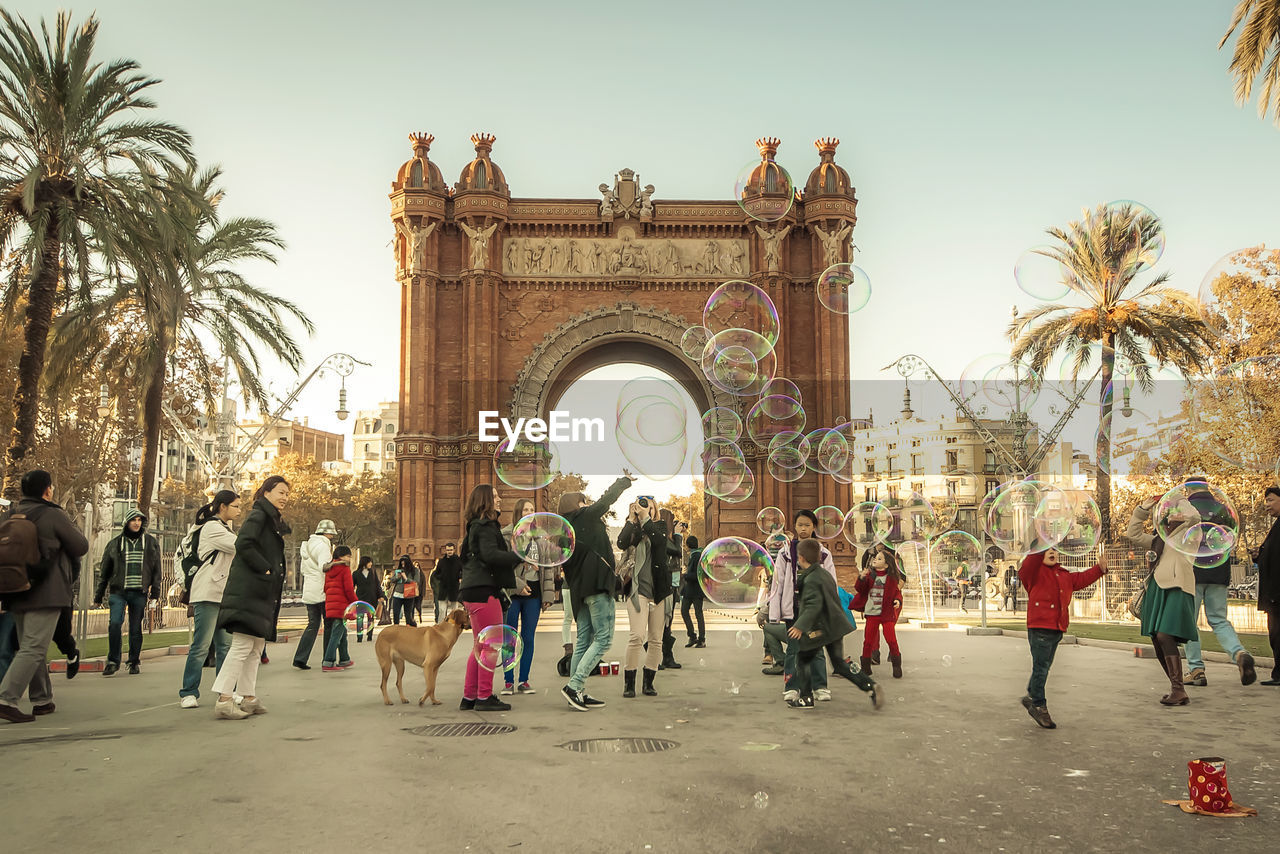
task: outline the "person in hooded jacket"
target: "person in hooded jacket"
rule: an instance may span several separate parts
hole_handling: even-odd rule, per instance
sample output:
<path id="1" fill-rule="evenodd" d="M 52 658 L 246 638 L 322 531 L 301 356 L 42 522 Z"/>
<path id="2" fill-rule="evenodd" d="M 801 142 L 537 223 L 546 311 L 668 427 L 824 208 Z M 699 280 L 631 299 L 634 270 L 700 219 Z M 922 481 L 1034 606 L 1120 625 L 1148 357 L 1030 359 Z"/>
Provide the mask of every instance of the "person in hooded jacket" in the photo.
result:
<path id="1" fill-rule="evenodd" d="M 216 627 L 222 599 L 235 549 L 236 536 L 231 527 L 232 522 L 240 515 L 241 503 L 239 495 L 232 490 L 220 490 L 210 503 L 197 510 L 195 522 L 198 533 L 196 556 L 201 565 L 190 582 L 189 599 L 193 613 L 193 631 L 180 688 L 180 709 L 197 709 L 204 663 L 211 646 L 215 649 L 215 665 L 220 670 L 232 642 L 225 630 Z"/>
<path id="2" fill-rule="evenodd" d="M 118 672 L 121 663 L 122 627 L 127 609 L 129 624 L 128 672 L 137 675 L 140 671 L 140 655 L 143 644 L 142 622 L 148 600 L 159 600 L 161 593 L 160 549 L 157 540 L 146 532 L 148 517 L 136 509 L 128 513 L 121 533 L 107 544 L 100 566 L 99 579 L 94 599 L 95 605 L 100 605 L 109 592 L 109 644 L 107 662 L 102 675 L 110 676 Z"/>
<path id="3" fill-rule="evenodd" d="M 1072 594 L 1094 583 L 1104 575 L 1107 569 L 1105 558 L 1101 556 L 1092 568 L 1079 572 L 1073 572 L 1062 566 L 1057 549 L 1049 549 L 1044 552 L 1026 555 L 1020 569 L 1020 582 L 1027 592 L 1027 634 L 1032 660 L 1032 670 L 1025 695 L 1020 702 L 1041 728 L 1052 729 L 1057 727 L 1048 711 L 1045 690 L 1048 675 L 1061 639 L 1069 625 Z"/>
<path id="4" fill-rule="evenodd" d="M 570 680 L 560 691 L 572 709 L 586 711 L 605 703 L 585 695 L 585 680 L 594 671 L 612 643 L 615 614 L 613 598 L 616 577 L 614 552 L 603 517 L 635 479 L 624 470 L 623 476 L 617 479 L 596 502 L 591 503 L 581 491 L 562 494 L 558 506 L 559 515 L 566 519 L 575 530 L 575 546 L 572 554 L 563 566 L 566 587 L 570 590 L 577 627 L 576 641 L 570 665 Z"/>
<path id="5" fill-rule="evenodd" d="M 692 535 L 687 538 L 686 544 L 690 551 L 681 586 L 681 612 L 688 638 L 687 647 L 705 648 L 706 642 L 704 615 L 703 610 L 705 598 L 698 576 L 698 567 L 702 553 L 698 539 Z M 691 608 L 696 616 L 697 632 L 690 614 Z"/>
<path id="6" fill-rule="evenodd" d="M 300 573 L 303 581 L 302 600 L 307 610 L 308 622 L 296 648 L 293 663 L 294 667 L 304 670 L 310 669 L 309 661 L 319 629 L 324 626 L 322 649 L 327 649 L 330 639 L 330 629 L 325 617 L 325 567 L 332 560 L 333 548 L 332 540 L 337 536 L 337 528 L 331 520 L 325 519 L 319 522 L 315 531 L 300 547 Z"/>
<path id="7" fill-rule="evenodd" d="M 763 627 L 766 621 L 790 627 L 799 603 L 798 574 L 799 570 L 798 543 L 806 539 L 816 539 L 817 517 L 812 510 L 803 509 L 794 513 L 793 522 L 794 536 L 779 550 L 766 607 L 757 613 L 757 622 Z M 775 663 L 761 671 L 767 675 L 784 675 L 784 699 L 791 700 L 797 696 L 796 690 L 789 685 L 794 676 L 796 650 L 789 644 L 784 654 L 782 643 L 776 634 L 765 632 L 766 648 Z M 813 669 L 810 678 L 810 684 L 817 700 L 827 701 L 831 699 L 825 663 L 821 656 L 814 656 L 810 664 Z M 826 548 L 822 546 L 820 566 L 835 580 L 836 574 L 833 558 Z"/>
<path id="8" fill-rule="evenodd" d="M 231 646 L 212 688 L 219 693 L 215 708 L 215 718 L 238 720 L 267 711 L 258 698 L 256 688 L 259 664 L 267 642 L 275 640 L 278 614 L 285 580 L 284 537 L 292 532 L 280 513 L 288 504 L 290 485 L 284 477 L 273 475 L 266 479 L 253 495 L 253 506 L 237 536 L 236 545 L 216 625 L 231 633 Z M 241 693 L 245 699 L 238 708 L 234 702 L 234 693 Z"/>
<path id="9" fill-rule="evenodd" d="M 523 563 L 521 556 L 509 548 L 498 521 L 501 508 L 501 498 L 491 484 L 479 484 L 470 492 L 465 511 L 464 566 L 459 596 L 470 617 L 474 642 L 478 646 L 481 633 L 487 628 L 503 624 L 503 609 L 498 598 L 502 589 L 516 587 L 515 569 Z M 494 695 L 492 688 L 494 671 L 480 666 L 476 655 L 472 654 L 467 659 L 461 710 L 490 711 L 507 711 L 512 707 Z"/>
<path id="10" fill-rule="evenodd" d="M 373 568 L 373 557 L 365 556 L 359 560 L 359 567 L 353 572 L 353 584 L 357 600 L 366 602 L 377 610 L 380 606 L 384 596 L 382 588 L 377 575 Z M 365 638 L 363 621 L 367 618 L 362 614 L 356 618 L 357 644 Z M 373 641 L 374 626 L 376 621 L 374 617 L 368 617 L 367 640 Z"/>
<path id="11" fill-rule="evenodd" d="M 402 612 L 407 625 L 413 627 L 417 625 L 414 615 L 414 606 L 421 587 L 420 573 L 413 561 L 407 554 L 402 554 L 398 560 L 391 577 L 391 595 L 393 623 L 399 625 Z"/>
<path id="12" fill-rule="evenodd" d="M 1124 536 L 1136 545 L 1149 550 L 1149 559 L 1153 557 L 1154 570 L 1147 580 L 1141 606 L 1140 631 L 1150 639 L 1171 686 L 1171 692 L 1163 696 L 1160 703 L 1167 706 L 1186 705 L 1189 701 L 1182 681 L 1182 665 L 1179 644 L 1199 637 L 1195 617 L 1195 578 L 1193 560 L 1175 549 L 1165 548 L 1165 540 L 1157 535 L 1144 533 L 1144 525 L 1161 496 L 1152 496 L 1134 509 Z M 1193 505 L 1187 507 L 1169 517 L 1177 527 L 1169 534 L 1176 536 L 1200 519 Z"/>
<path id="13" fill-rule="evenodd" d="M 644 649 L 642 692 L 644 696 L 657 696 L 654 682 L 663 654 L 662 646 L 665 622 L 665 602 L 672 594 L 669 562 L 672 550 L 679 555 L 679 547 L 669 539 L 667 531 L 657 519 L 659 508 L 652 499 L 643 498 L 630 506 L 628 518 L 617 540 L 617 545 L 624 550 L 635 548 L 635 566 L 630 592 L 625 601 L 630 628 L 624 666 L 624 698 L 634 698 L 637 670 Z"/>
<path id="14" fill-rule="evenodd" d="M 443 620 L 459 606 L 458 593 L 462 570 L 462 560 L 456 553 L 456 543 L 445 543 L 442 556 L 438 559 L 430 577 L 430 583 L 433 594 L 435 623 L 439 624 Z"/>
<path id="15" fill-rule="evenodd" d="M 349 655 L 345 617 L 346 608 L 357 601 L 350 564 L 351 548 L 341 544 L 334 549 L 332 561 L 325 566 L 325 606 L 326 628 L 329 638 L 323 655 L 322 668 L 327 672 L 342 670 L 355 666 Z"/>

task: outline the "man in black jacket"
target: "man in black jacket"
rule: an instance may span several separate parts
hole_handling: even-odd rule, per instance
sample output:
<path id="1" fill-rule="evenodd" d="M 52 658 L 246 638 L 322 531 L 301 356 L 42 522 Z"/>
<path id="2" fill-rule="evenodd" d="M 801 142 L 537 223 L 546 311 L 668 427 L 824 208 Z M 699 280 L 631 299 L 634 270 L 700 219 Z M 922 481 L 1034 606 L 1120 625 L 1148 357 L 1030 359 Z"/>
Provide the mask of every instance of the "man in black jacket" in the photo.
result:
<path id="1" fill-rule="evenodd" d="M 463 565 L 461 558 L 455 554 L 455 544 L 451 542 L 444 546 L 443 555 L 439 558 L 430 578 L 430 583 L 435 601 L 435 623 L 438 624 L 460 605 L 458 599 L 460 582 Z"/>
<path id="2" fill-rule="evenodd" d="M 570 668 L 570 680 L 561 692 L 573 709 L 584 711 L 604 703 L 584 694 L 585 680 L 594 671 L 612 643 L 615 615 L 613 597 L 615 578 L 615 557 L 603 516 L 634 480 L 624 471 L 624 476 L 617 479 L 594 504 L 581 492 L 573 492 L 562 495 L 558 506 L 559 514 L 572 524 L 576 536 L 573 554 L 564 565 L 564 574 L 576 612 L 577 636 Z"/>
<path id="3" fill-rule="evenodd" d="M 53 713 L 55 709 L 51 685 L 46 664 L 47 652 L 62 610 L 71 606 L 74 581 L 73 563 L 88 551 L 88 540 L 60 507 L 52 501 L 53 491 L 52 478 L 47 471 L 33 470 L 24 475 L 21 482 L 22 499 L 14 512 L 23 514 L 35 524 L 40 543 L 43 562 L 50 565 L 44 577 L 30 577 L 30 590 L 5 597 L 5 609 L 11 613 L 16 624 L 20 646 L 0 684 L 0 718 L 15 723 L 33 721 L 35 716 Z M 32 714 L 23 712 L 16 706 L 25 692 L 32 704 Z"/>
<path id="4" fill-rule="evenodd" d="M 1261 685 L 1280 686 L 1280 488 L 1273 486 L 1266 489 L 1264 495 L 1264 506 L 1270 517 L 1274 520 L 1268 534 L 1255 557 L 1259 568 L 1258 609 L 1267 613 L 1269 642 L 1275 658 L 1270 679 L 1260 682 Z"/>
<path id="5" fill-rule="evenodd" d="M 121 661 L 122 626 L 127 609 L 129 622 L 128 672 L 135 675 L 140 672 L 140 654 L 143 643 L 142 621 L 148 599 L 159 599 L 162 574 L 158 541 L 145 531 L 148 518 L 135 508 L 126 518 L 121 534 L 109 541 L 103 554 L 94 604 L 100 606 L 109 590 L 109 649 L 103 676 L 113 676 L 119 669 Z"/>

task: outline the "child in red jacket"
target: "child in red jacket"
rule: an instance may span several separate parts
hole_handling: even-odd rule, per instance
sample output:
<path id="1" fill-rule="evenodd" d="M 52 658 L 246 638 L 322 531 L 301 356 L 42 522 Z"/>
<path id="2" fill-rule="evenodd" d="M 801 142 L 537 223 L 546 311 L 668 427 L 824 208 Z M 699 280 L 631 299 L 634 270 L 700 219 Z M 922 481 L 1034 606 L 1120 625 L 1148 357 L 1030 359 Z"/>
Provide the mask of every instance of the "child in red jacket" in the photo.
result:
<path id="1" fill-rule="evenodd" d="M 1045 685 L 1058 645 L 1069 624 L 1069 609 L 1073 592 L 1087 587 L 1102 577 L 1108 568 L 1102 555 L 1093 567 L 1082 572 L 1073 572 L 1061 566 L 1058 551 L 1049 549 L 1043 553 L 1031 554 L 1024 559 L 1019 572 L 1020 581 L 1027 594 L 1027 632 L 1032 658 L 1032 672 L 1022 704 L 1034 720 L 1045 729 L 1057 728 L 1047 709 L 1045 694 Z"/>
<path id="2" fill-rule="evenodd" d="M 341 670 L 354 666 L 349 654 L 344 616 L 346 608 L 357 600 L 350 565 L 351 548 L 337 545 L 334 549 L 332 561 L 326 565 L 324 582 L 325 604 L 325 615 L 329 637 L 322 663 L 322 670 L 329 672 Z"/>
<path id="3" fill-rule="evenodd" d="M 863 612 L 865 619 L 864 641 L 860 662 L 860 671 L 871 675 L 873 654 L 878 656 L 881 628 L 890 651 L 889 658 L 894 678 L 902 678 L 901 655 L 896 636 L 896 624 L 902 608 L 901 584 L 905 579 L 891 550 L 886 546 L 877 546 L 855 582 L 855 595 L 850 606 L 851 610 Z"/>

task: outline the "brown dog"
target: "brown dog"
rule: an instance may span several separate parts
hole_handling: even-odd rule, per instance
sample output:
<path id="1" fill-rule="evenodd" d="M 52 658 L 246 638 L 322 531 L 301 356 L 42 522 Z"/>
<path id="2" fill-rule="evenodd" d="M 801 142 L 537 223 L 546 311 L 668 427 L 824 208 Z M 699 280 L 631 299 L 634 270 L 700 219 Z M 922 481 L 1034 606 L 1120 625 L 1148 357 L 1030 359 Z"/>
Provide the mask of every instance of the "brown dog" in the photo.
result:
<path id="1" fill-rule="evenodd" d="M 453 611 L 445 621 L 435 626 L 410 627 L 397 625 L 383 628 L 376 638 L 375 651 L 382 675 L 381 690 L 385 705 L 392 705 L 387 689 L 390 668 L 394 663 L 397 673 L 396 685 L 401 703 L 409 703 L 401 687 L 406 662 L 422 667 L 427 688 L 419 701 L 421 707 L 429 697 L 433 705 L 440 705 L 434 694 L 438 669 L 448 657 L 461 634 L 470 628 L 469 613 L 464 609 L 460 608 Z"/>

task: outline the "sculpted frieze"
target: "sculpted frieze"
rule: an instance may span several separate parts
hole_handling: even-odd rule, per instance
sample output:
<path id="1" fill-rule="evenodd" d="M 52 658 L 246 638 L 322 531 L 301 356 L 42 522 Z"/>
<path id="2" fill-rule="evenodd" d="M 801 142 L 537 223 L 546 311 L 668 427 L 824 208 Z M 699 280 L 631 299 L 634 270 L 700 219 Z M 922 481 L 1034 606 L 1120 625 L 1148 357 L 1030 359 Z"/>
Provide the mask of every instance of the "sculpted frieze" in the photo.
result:
<path id="1" fill-rule="evenodd" d="M 516 277 L 579 277 L 627 274 L 666 278 L 704 276 L 745 276 L 749 274 L 748 241 L 740 239 L 693 239 L 683 238 L 633 239 L 625 235 L 618 238 L 509 237 L 504 240 L 502 266 L 504 275 Z"/>

